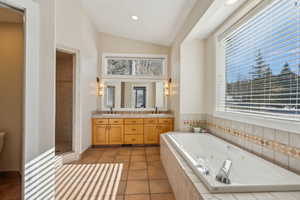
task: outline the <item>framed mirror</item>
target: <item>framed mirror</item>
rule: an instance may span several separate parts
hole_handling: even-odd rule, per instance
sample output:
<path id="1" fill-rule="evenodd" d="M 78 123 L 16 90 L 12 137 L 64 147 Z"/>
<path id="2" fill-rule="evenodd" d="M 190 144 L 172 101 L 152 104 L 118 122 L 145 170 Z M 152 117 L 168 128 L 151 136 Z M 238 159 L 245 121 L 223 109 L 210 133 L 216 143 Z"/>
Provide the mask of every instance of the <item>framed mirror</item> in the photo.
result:
<path id="1" fill-rule="evenodd" d="M 102 104 L 102 110 L 108 110 L 112 108 L 116 110 L 152 110 L 156 108 L 163 110 L 167 110 L 167 96 L 165 96 L 164 87 L 165 82 L 162 80 L 104 80 L 103 82 L 105 87 L 104 92 Z"/>

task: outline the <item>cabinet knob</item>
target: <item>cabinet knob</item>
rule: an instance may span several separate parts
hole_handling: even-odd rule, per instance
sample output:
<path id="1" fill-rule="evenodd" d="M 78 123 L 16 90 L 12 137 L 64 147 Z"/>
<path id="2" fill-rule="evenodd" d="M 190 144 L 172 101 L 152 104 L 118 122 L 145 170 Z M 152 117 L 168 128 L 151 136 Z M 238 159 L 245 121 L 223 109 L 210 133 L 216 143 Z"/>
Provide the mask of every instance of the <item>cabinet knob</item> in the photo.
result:
<path id="1" fill-rule="evenodd" d="M 132 129 L 132 131 L 136 131 L 136 129 Z"/>

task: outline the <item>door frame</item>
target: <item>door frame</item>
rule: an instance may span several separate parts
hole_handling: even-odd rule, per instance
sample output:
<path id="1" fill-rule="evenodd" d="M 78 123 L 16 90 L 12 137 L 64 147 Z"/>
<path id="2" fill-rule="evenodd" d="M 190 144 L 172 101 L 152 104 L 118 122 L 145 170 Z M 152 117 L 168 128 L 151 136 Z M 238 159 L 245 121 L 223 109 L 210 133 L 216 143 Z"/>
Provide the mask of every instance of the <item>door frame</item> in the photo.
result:
<path id="1" fill-rule="evenodd" d="M 73 120 L 72 127 L 72 152 L 66 153 L 59 155 L 62 159 L 62 162 L 65 163 L 80 159 L 81 148 L 82 144 L 81 139 L 81 117 L 80 112 L 81 114 L 80 93 L 80 50 L 78 49 L 73 48 L 65 46 L 66 45 L 57 44 L 56 47 L 56 51 L 60 51 L 65 53 L 74 55 L 73 58 L 73 104 L 72 109 L 73 107 L 73 114 L 72 112 L 73 117 L 72 122 Z M 55 94 L 55 98 L 54 96 L 55 104 L 56 106 L 56 93 Z M 55 82 L 56 80 L 56 67 L 55 69 Z M 56 62 L 56 56 L 55 58 L 55 64 Z M 56 87 L 55 86 L 55 91 L 56 91 Z"/>
<path id="2" fill-rule="evenodd" d="M 22 90 L 23 94 L 22 100 L 23 104 L 22 111 L 22 133 L 21 172 L 22 176 L 21 187 L 21 191 L 22 199 L 24 199 L 25 189 L 26 185 L 30 185 L 30 180 L 25 181 L 26 167 L 27 163 L 28 163 L 40 154 L 39 149 L 39 77 L 39 56 L 40 58 L 39 50 L 40 46 L 39 5 L 31 0 L 0 0 L 0 3 L 10 8 L 18 10 L 23 11 L 24 15 L 24 20 L 23 24 L 24 32 L 24 55 L 23 78 L 23 86 Z"/>

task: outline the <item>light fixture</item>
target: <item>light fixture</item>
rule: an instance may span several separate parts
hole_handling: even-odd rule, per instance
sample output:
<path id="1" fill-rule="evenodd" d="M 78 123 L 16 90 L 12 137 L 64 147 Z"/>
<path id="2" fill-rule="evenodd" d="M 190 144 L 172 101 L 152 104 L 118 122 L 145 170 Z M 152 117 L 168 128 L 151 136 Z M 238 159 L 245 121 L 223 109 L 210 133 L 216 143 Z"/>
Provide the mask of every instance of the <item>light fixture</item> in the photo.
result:
<path id="1" fill-rule="evenodd" d="M 172 79 L 170 78 L 165 82 L 164 89 L 165 96 L 170 96 L 171 94 L 171 85 Z"/>
<path id="2" fill-rule="evenodd" d="M 238 2 L 238 0 L 226 0 L 225 4 L 228 5 L 232 5 Z"/>
<path id="3" fill-rule="evenodd" d="M 104 84 L 102 84 L 99 77 L 97 77 L 96 80 L 97 81 L 96 94 L 98 96 L 103 96 L 104 94 Z"/>
<path id="4" fill-rule="evenodd" d="M 140 18 L 139 17 L 135 15 L 134 15 L 130 17 L 132 18 L 132 19 L 136 21 Z"/>

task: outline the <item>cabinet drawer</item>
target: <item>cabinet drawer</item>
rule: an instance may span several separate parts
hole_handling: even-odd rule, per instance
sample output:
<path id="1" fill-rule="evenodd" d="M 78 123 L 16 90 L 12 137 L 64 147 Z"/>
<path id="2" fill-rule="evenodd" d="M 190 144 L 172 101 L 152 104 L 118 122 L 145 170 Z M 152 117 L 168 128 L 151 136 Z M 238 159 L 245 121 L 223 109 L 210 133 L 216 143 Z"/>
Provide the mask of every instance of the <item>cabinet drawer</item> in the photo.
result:
<path id="1" fill-rule="evenodd" d="M 143 125 L 125 125 L 125 134 L 133 134 L 131 135 L 139 134 L 143 134 Z"/>
<path id="2" fill-rule="evenodd" d="M 125 144 L 143 144 L 143 135 L 125 135 Z"/>
<path id="3" fill-rule="evenodd" d="M 158 120 L 159 119 L 153 118 L 145 118 L 144 120 L 144 124 L 157 124 Z"/>
<path id="4" fill-rule="evenodd" d="M 159 124 L 172 124 L 172 119 L 168 118 L 163 118 L 159 119 Z"/>
<path id="5" fill-rule="evenodd" d="M 123 119 L 109 119 L 109 124 L 114 125 L 124 124 L 123 123 Z"/>
<path id="6" fill-rule="evenodd" d="M 125 124 L 143 124 L 143 119 L 125 119 Z"/>
<path id="7" fill-rule="evenodd" d="M 97 124 L 101 125 L 102 124 L 108 124 L 109 120 L 107 119 L 94 119 L 94 123 Z"/>

